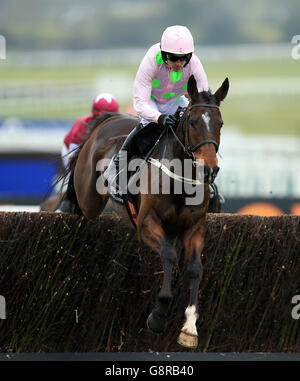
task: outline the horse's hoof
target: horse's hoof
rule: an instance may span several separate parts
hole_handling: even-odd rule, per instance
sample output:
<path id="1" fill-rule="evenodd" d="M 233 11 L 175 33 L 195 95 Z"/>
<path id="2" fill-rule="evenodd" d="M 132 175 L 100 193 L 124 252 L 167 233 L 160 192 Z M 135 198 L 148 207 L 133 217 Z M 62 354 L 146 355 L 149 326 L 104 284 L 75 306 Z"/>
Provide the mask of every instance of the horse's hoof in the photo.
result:
<path id="1" fill-rule="evenodd" d="M 158 334 L 162 333 L 165 329 L 166 324 L 166 320 L 164 318 L 154 317 L 152 312 L 148 317 L 147 320 L 147 326 L 153 333 Z"/>
<path id="2" fill-rule="evenodd" d="M 198 336 L 193 334 L 188 333 L 183 331 L 182 330 L 177 340 L 177 343 L 187 348 L 192 348 L 190 349 L 197 348 L 198 344 Z"/>

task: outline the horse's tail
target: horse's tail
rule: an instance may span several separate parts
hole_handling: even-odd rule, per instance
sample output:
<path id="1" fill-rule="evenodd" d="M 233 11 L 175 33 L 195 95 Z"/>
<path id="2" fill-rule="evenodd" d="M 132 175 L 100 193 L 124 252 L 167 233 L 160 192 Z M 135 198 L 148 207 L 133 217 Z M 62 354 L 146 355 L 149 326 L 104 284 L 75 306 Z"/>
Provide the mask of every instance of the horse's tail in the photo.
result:
<path id="1" fill-rule="evenodd" d="M 73 157 L 69 160 L 69 164 L 66 168 L 62 163 L 61 156 L 59 155 L 56 157 L 54 159 L 57 165 L 60 169 L 59 172 L 52 181 L 47 192 L 43 198 L 42 203 L 49 199 L 53 194 L 62 194 L 60 206 L 64 200 L 68 200 L 75 206 L 75 210 L 79 210 L 77 214 L 82 214 L 78 205 L 74 187 L 74 180 L 73 182 L 74 173 L 73 169 L 74 169 L 80 150 L 82 147 L 81 145 L 65 155 L 67 156 L 74 153 Z"/>
<path id="2" fill-rule="evenodd" d="M 74 169 L 78 159 L 80 151 L 87 140 L 90 134 L 88 134 L 83 143 L 67 154 L 68 155 L 73 154 L 69 161 L 68 166 L 64 167 L 60 175 L 56 178 L 52 188 L 57 188 L 60 183 L 60 191 L 63 195 L 60 205 L 59 209 L 64 212 L 69 212 L 75 214 L 81 215 L 83 214 L 79 206 L 75 190 L 74 183 Z"/>
<path id="3" fill-rule="evenodd" d="M 74 181 L 74 170 L 69 171 L 69 176 L 67 188 L 63 196 L 60 210 L 65 211 L 80 215 L 84 215 L 83 214 L 79 206 L 75 190 Z"/>

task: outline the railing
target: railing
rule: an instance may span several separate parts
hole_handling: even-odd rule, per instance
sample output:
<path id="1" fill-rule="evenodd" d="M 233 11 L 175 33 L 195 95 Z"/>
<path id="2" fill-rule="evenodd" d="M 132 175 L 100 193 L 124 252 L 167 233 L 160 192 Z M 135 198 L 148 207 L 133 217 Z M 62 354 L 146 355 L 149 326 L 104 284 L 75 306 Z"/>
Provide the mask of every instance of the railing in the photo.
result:
<path id="1" fill-rule="evenodd" d="M 237 132 L 226 133 L 224 128 L 220 150 L 219 165 L 221 169 L 216 180 L 217 183 L 226 197 L 263 197 L 267 198 L 280 197 L 300 197 L 300 138 L 280 136 L 241 135 Z"/>
<path id="2" fill-rule="evenodd" d="M 293 137 L 241 135 L 237 132 L 229 132 L 224 129 L 221 142 L 219 160 L 220 171 L 217 177 L 216 182 L 225 197 L 257 197 L 270 198 L 279 197 L 300 198 L 300 139 Z M 5 154 L 15 152 L 20 153 L 37 152 L 60 153 L 64 136 L 71 126 L 72 121 L 56 122 L 37 121 L 25 123 L 17 119 L 10 119 L 0 122 L 0 153 Z"/>

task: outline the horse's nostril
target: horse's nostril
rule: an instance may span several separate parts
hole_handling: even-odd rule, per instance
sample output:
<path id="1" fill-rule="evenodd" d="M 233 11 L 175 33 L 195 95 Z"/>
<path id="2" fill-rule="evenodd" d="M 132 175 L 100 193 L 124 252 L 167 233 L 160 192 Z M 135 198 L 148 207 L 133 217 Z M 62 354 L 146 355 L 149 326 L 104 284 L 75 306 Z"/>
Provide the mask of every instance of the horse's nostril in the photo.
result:
<path id="1" fill-rule="evenodd" d="M 220 168 L 217 166 L 216 166 L 212 168 L 206 165 L 204 167 L 204 181 L 209 183 L 213 182 L 216 177 L 218 173 Z"/>

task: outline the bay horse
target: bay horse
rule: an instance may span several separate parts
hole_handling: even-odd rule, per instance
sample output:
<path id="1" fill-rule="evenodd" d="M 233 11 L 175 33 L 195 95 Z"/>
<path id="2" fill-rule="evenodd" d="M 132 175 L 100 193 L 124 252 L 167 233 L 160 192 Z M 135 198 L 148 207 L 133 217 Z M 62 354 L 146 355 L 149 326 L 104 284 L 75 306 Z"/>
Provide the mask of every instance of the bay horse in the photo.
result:
<path id="1" fill-rule="evenodd" d="M 172 298 L 171 281 L 173 267 L 178 263 L 177 252 L 172 240 L 176 237 L 180 240 L 183 246 L 187 274 L 190 284 L 190 297 L 185 312 L 186 319 L 176 342 L 188 348 L 196 348 L 198 344 L 198 335 L 196 325 L 198 314 L 198 291 L 203 271 L 201 256 L 204 247 L 205 227 L 205 222 L 210 196 L 209 183 L 213 181 L 219 169 L 217 155 L 220 142 L 220 132 L 223 122 L 219 106 L 226 96 L 229 88 L 229 81 L 227 77 L 218 90 L 214 94 L 209 91 L 198 92 L 195 77 L 191 76 L 188 82 L 188 93 L 190 101 L 181 118 L 176 130 L 164 135 L 153 151 L 151 157 L 152 161 L 159 161 L 163 155 L 170 159 L 177 158 L 181 160 L 192 158 L 195 166 L 204 161 L 204 197 L 201 203 L 194 205 L 185 205 L 185 194 L 160 194 L 138 193 L 136 197 L 139 212 L 136 224 L 138 239 L 152 250 L 160 255 L 163 269 L 163 279 L 161 288 L 154 308 L 147 319 L 147 325 L 150 330 L 156 333 L 161 333 L 166 325 L 168 307 Z M 105 190 L 100 192 L 97 183 L 102 173 L 97 170 L 97 163 L 104 159 L 111 159 L 121 146 L 125 138 L 138 123 L 137 117 L 126 114 L 106 114 L 98 119 L 98 124 L 93 130 L 77 156 L 74 171 L 73 182 L 77 206 L 86 218 L 93 219 L 100 215 L 104 209 L 109 198 L 109 191 Z M 151 176 L 149 161 L 144 169 Z M 102 181 L 102 190 L 105 185 Z"/>

